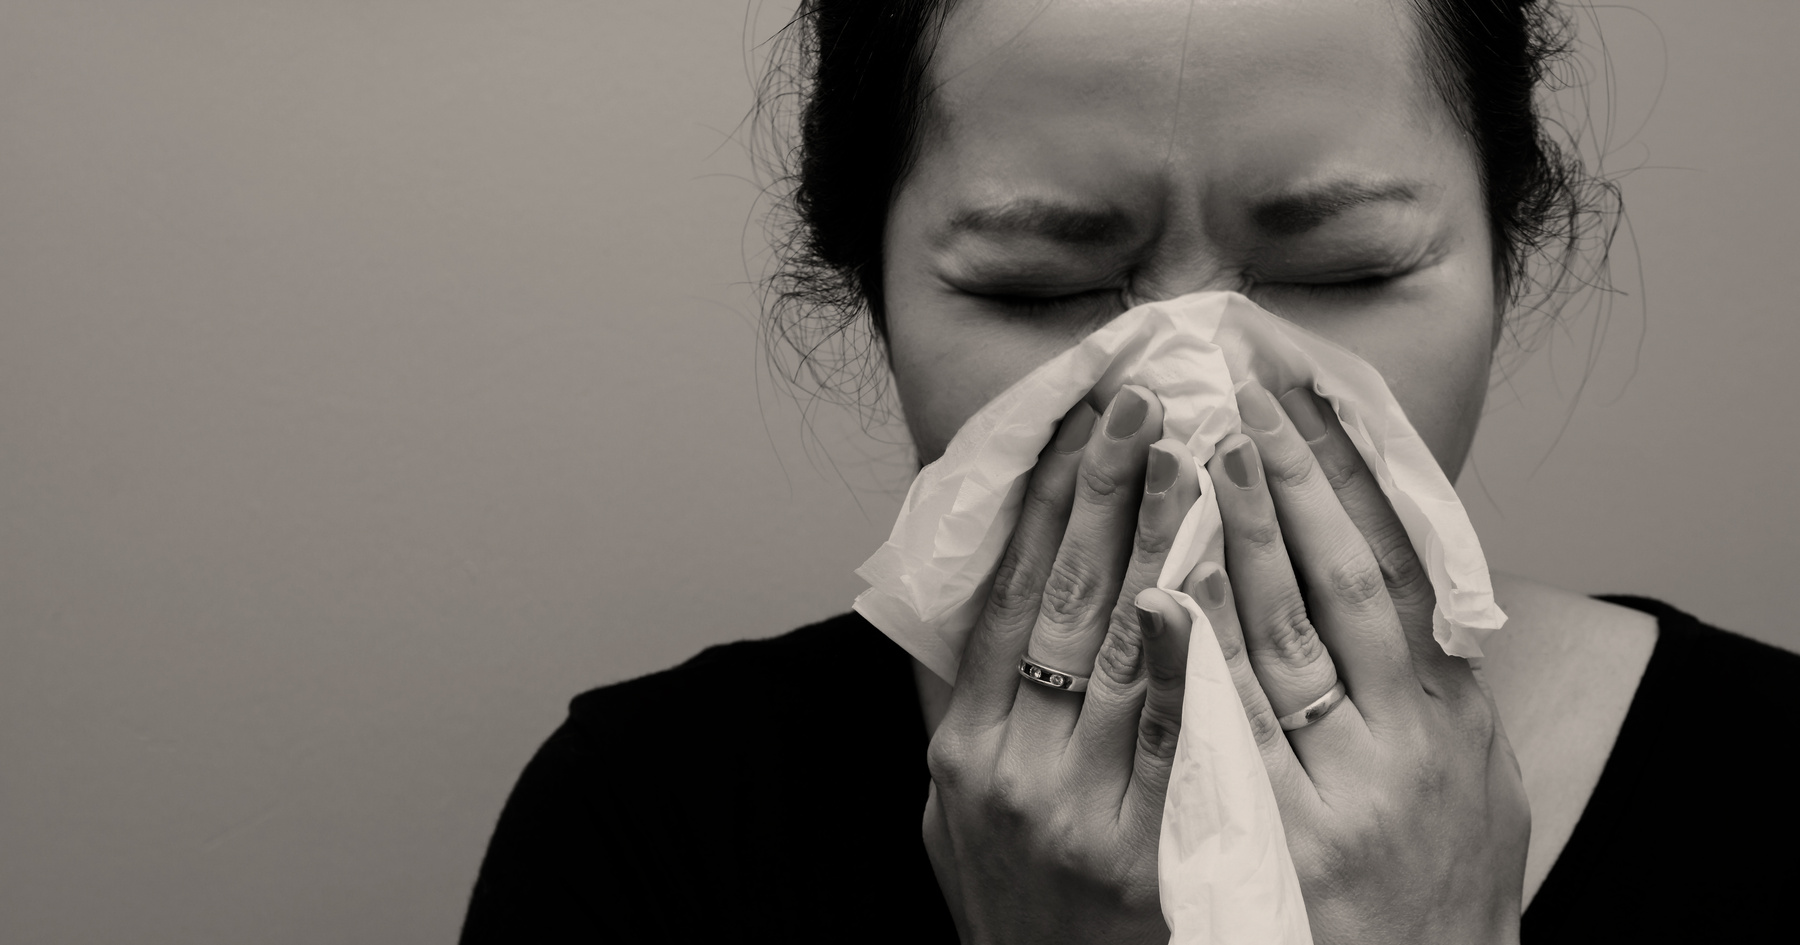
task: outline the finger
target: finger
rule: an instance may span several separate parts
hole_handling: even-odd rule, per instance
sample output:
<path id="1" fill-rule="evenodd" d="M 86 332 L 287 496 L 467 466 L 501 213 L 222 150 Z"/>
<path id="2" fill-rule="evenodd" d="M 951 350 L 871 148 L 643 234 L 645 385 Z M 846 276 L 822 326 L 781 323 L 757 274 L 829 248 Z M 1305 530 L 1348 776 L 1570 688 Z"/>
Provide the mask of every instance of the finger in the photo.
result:
<path id="1" fill-rule="evenodd" d="M 1408 534 L 1380 486 L 1329 404 L 1307 388 L 1295 388 L 1282 395 L 1280 402 L 1298 434 L 1305 439 L 1344 510 L 1368 544 L 1378 564 L 1422 683 L 1430 691 L 1447 679 L 1468 680 L 1466 662 L 1445 653 L 1432 634 L 1435 597 L 1428 574 L 1417 555 Z"/>
<path id="2" fill-rule="evenodd" d="M 1199 478 L 1192 454 L 1181 441 L 1172 438 L 1159 441 L 1150 449 L 1131 562 L 1101 650 L 1070 741 L 1069 755 L 1090 780 L 1106 784 L 1115 797 L 1122 797 L 1131 781 L 1134 735 L 1144 708 L 1145 693 L 1150 684 L 1145 675 L 1145 631 L 1136 599 L 1155 584 L 1186 513 L 1199 497 Z"/>
<path id="3" fill-rule="evenodd" d="M 1242 704 L 1277 798 L 1283 810 L 1308 810 L 1317 800 L 1316 790 L 1280 726 L 1278 719 L 1251 666 L 1229 580 L 1223 568 L 1211 561 L 1198 566 L 1182 587 L 1199 606 L 1210 624 Z"/>
<path id="4" fill-rule="evenodd" d="M 1252 439 L 1264 470 L 1263 479 L 1287 552 L 1305 589 L 1304 606 L 1365 717 L 1373 723 L 1386 714 L 1410 719 L 1422 691 L 1381 570 L 1363 537 L 1342 507 L 1311 450 L 1271 394 L 1252 381 L 1239 392 L 1238 400 L 1246 432 Z M 1238 490 L 1241 512 L 1247 511 L 1263 493 Z"/>
<path id="5" fill-rule="evenodd" d="M 1147 656 L 1145 696 L 1136 725 L 1136 739 L 1125 743 L 1131 748 L 1130 776 L 1121 805 L 1121 821 L 1149 830 L 1153 837 L 1159 830 L 1179 735 L 1188 651 L 1192 630 L 1190 614 L 1159 588 L 1148 588 L 1133 597 L 1133 611 L 1139 622 Z"/>
<path id="6" fill-rule="evenodd" d="M 1152 587 L 1137 594 L 1132 606 L 1139 619 L 1147 653 L 1146 693 L 1138 722 L 1131 777 L 1122 806 L 1123 819 L 1158 831 L 1179 736 L 1188 652 L 1192 629 L 1190 615 L 1165 592 Z"/>
<path id="7" fill-rule="evenodd" d="M 1037 618 L 1042 588 L 1054 560 L 1070 514 L 1080 457 L 1098 415 L 1080 402 L 1065 417 L 1051 443 L 1042 452 L 1029 480 L 1018 520 L 988 596 L 967 643 L 944 722 L 967 731 L 983 729 L 1005 719 L 1013 704 L 1019 681 L 1016 668 Z"/>
<path id="8" fill-rule="evenodd" d="M 1219 451 L 1209 466 L 1222 518 L 1226 564 L 1251 666 L 1277 717 L 1301 710 L 1330 691 L 1339 679 L 1336 666 L 1308 616 L 1286 549 L 1283 534 L 1267 489 L 1254 442 L 1240 433 L 1221 440 Z M 1351 726 L 1350 739 L 1367 739 L 1367 730 L 1359 714 L 1339 709 L 1313 725 L 1289 734 L 1297 755 L 1316 779 L 1319 754 L 1309 752 L 1309 746 L 1329 747 L 1319 733 Z"/>
<path id="9" fill-rule="evenodd" d="M 1140 592 L 1156 585 L 1183 520 L 1200 495 L 1201 486 L 1197 463 L 1184 441 L 1171 437 L 1157 441 L 1149 449 L 1131 556 L 1121 588 L 1111 612 L 1109 630 L 1136 630 L 1140 624 L 1135 599 Z M 1096 662 L 1096 674 L 1107 668 Z M 1117 681 L 1121 678 L 1115 674 L 1109 681 Z"/>
<path id="10" fill-rule="evenodd" d="M 1162 410 L 1154 395 L 1142 387 L 1126 386 L 1118 392 L 1091 436 L 1082 456 L 1066 530 L 1042 588 L 1041 603 L 1026 651 L 1034 662 L 1066 674 L 1090 677 L 1120 591 L 1133 545 L 1148 448 L 1161 434 Z M 1083 696 L 1026 683 L 1015 700 L 1012 728 L 1027 736 L 1026 743 L 1034 753 L 1044 749 L 1043 738 L 1054 732 L 1058 741 L 1066 741 L 1079 714 Z"/>

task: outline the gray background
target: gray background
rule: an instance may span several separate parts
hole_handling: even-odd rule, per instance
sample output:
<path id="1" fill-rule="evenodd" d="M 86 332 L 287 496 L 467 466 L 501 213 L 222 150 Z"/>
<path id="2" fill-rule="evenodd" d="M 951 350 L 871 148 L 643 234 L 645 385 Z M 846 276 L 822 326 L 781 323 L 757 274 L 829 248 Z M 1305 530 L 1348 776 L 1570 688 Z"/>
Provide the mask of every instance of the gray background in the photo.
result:
<path id="1" fill-rule="evenodd" d="M 822 408 L 805 434 L 798 406 L 762 370 L 749 288 L 761 247 L 743 149 L 728 136 L 750 105 L 747 50 L 783 13 L 712 1 L 292 3 L 16 1 L 0 5 L 0 717 L 0 938 L 10 942 L 426 942 L 452 939 L 491 823 L 518 771 L 577 691 L 675 663 L 712 641 L 774 633 L 843 610 L 859 585 L 850 571 L 884 536 L 907 477 L 897 431 Z M 1791 172 L 1800 137 L 1792 65 L 1800 8 L 1789 0 L 1657 0 L 1603 13 L 1617 77 L 1614 168 L 1630 167 L 1621 299 L 1590 371 L 1592 317 L 1579 318 L 1496 393 L 1463 490 L 1496 565 L 1582 590 L 1646 592 L 1758 637 L 1800 647 L 1787 596 L 1800 512 L 1791 490 L 1797 399 L 1790 374 L 1800 332 L 1788 295 L 1800 194 Z"/>

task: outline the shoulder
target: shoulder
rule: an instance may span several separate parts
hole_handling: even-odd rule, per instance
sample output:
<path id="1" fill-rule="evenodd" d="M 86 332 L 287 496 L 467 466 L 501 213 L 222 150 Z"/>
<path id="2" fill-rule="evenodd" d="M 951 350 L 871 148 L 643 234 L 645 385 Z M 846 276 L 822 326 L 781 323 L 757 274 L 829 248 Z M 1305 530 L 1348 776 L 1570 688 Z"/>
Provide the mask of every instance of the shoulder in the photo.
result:
<path id="1" fill-rule="evenodd" d="M 1655 639 L 1598 779 L 1573 831 L 1527 914 L 1527 941 L 1587 941 L 1619 937 L 1664 940 L 1754 939 L 1773 928 L 1777 903 L 1785 900 L 1785 877 L 1765 865 L 1800 843 L 1800 821 L 1786 801 L 1789 758 L 1800 746 L 1800 734 L 1786 724 L 1785 705 L 1800 682 L 1800 656 L 1706 624 L 1673 606 L 1646 597 L 1614 596 L 1600 602 L 1639 614 L 1654 623 Z"/>
<path id="2" fill-rule="evenodd" d="M 905 652 L 856 614 L 846 614 L 775 637 L 712 646 L 674 668 L 585 692 L 572 700 L 567 721 L 558 734 L 590 754 L 608 758 L 610 764 L 654 764 L 661 780 L 674 781 L 687 772 L 707 771 L 710 779 L 779 775 L 792 778 L 800 770 L 828 764 L 836 748 L 860 736 L 890 743 L 922 738 L 923 724 L 912 688 L 910 662 Z M 649 790 L 660 791 L 669 785 L 634 781 Z"/>
<path id="3" fill-rule="evenodd" d="M 922 727 L 911 681 L 911 662 L 906 653 L 862 618 L 852 612 L 772 638 L 741 641 L 710 647 L 675 668 L 585 692 L 572 700 L 565 729 L 584 743 L 602 741 L 617 746 L 644 745 L 675 752 L 686 726 L 704 726 L 718 750 L 770 750 L 793 740 L 795 720 L 804 718 L 815 735 L 828 734 L 853 718 L 865 729 L 875 721 L 904 730 L 909 723 Z"/>
<path id="4" fill-rule="evenodd" d="M 1720 661 L 1778 675 L 1800 671 L 1800 655 L 1709 624 L 1661 600 L 1635 595 L 1586 595 L 1528 579 L 1497 573 L 1493 575 L 1496 598 L 1508 616 L 1506 627 L 1491 639 L 1500 652 L 1523 646 L 1536 650 L 1579 651 L 1605 655 L 1638 651 L 1647 662 L 1652 652 L 1667 648 L 1684 652 L 1694 646 L 1706 661 L 1695 669 L 1716 668 Z"/>
<path id="5" fill-rule="evenodd" d="M 1800 682 L 1800 654 L 1709 624 L 1671 605 L 1655 599 L 1629 595 L 1608 595 L 1599 600 L 1641 613 L 1655 621 L 1659 637 L 1651 670 L 1673 672 L 1685 677 L 1704 677 L 1729 672 L 1733 687 L 1741 687 L 1746 675 L 1754 679 Z M 1738 693 L 1738 700 L 1745 697 L 1787 703 L 1787 693 L 1779 690 L 1753 693 Z"/>
<path id="6" fill-rule="evenodd" d="M 1502 651 L 1524 647 L 1555 650 L 1588 649 L 1612 652 L 1624 647 L 1641 650 L 1646 659 L 1657 638 L 1658 616 L 1605 598 L 1594 597 L 1536 581 L 1495 572 L 1493 582 L 1496 600 L 1508 616 L 1504 628 L 1489 639 Z M 1502 652 L 1490 654 L 1503 660 L 1510 654 Z"/>
<path id="7" fill-rule="evenodd" d="M 1793 692 L 1800 691 L 1800 655 L 1705 623 L 1691 615 L 1659 600 L 1633 596 L 1609 596 L 1608 601 L 1643 613 L 1656 620 L 1657 640 L 1614 752 L 1640 744 L 1682 743 L 1695 754 L 1731 765 L 1723 777 L 1760 771 L 1785 775 L 1788 754 L 1800 744 L 1800 730 L 1789 724 Z"/>
<path id="8" fill-rule="evenodd" d="M 913 908 L 920 923 L 944 925 L 947 917 L 917 908 L 934 888 L 917 824 L 928 784 L 923 762 L 926 737 L 907 654 L 860 617 L 847 614 L 776 638 L 714 646 L 672 669 L 582 693 L 572 701 L 569 716 L 529 763 L 505 805 L 478 878 L 464 930 L 464 942 L 521 941 L 521 931 L 578 930 L 587 938 L 612 936 L 638 940 L 685 917 L 722 936 L 733 926 L 790 941 L 827 940 L 814 932 L 845 920 L 847 910 Z"/>

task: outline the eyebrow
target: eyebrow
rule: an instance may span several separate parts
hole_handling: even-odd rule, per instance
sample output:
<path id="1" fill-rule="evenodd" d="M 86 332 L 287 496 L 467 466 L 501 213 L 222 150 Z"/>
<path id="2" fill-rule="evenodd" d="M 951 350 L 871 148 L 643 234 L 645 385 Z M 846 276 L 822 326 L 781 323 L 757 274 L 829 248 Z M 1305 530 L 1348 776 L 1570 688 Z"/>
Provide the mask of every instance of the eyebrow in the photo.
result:
<path id="1" fill-rule="evenodd" d="M 1028 236 L 1079 246 L 1114 245 L 1129 239 L 1135 228 L 1130 217 L 1118 208 L 1083 206 L 1035 198 L 1021 198 L 993 206 L 962 209 L 950 218 L 945 231 L 947 238 L 969 233 L 997 236 Z"/>
<path id="2" fill-rule="evenodd" d="M 1295 236 L 1306 232 L 1353 208 L 1380 202 L 1415 202 L 1418 198 L 1418 189 L 1412 184 L 1402 181 L 1371 183 L 1356 181 L 1339 181 L 1258 201 L 1251 209 L 1251 218 L 1258 227 L 1276 236 Z"/>

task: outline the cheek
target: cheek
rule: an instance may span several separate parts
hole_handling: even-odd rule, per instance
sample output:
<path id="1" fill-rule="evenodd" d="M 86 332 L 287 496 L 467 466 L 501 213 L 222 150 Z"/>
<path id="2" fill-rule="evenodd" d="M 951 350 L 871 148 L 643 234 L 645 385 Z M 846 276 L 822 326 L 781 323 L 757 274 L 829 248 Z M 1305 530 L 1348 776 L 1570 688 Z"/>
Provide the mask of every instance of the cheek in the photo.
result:
<path id="1" fill-rule="evenodd" d="M 1025 322 L 1014 323 L 961 317 L 952 305 L 917 304 L 922 301 L 899 285 L 889 295 L 889 351 L 896 389 L 921 466 L 938 458 L 956 432 L 980 408 L 1038 366 L 1056 356 L 1076 340 L 1046 333 Z"/>
<path id="2" fill-rule="evenodd" d="M 1360 355 L 1380 372 L 1408 418 L 1452 482 L 1457 477 L 1472 444 L 1487 391 L 1496 316 L 1491 300 L 1473 291 L 1465 299 L 1440 300 L 1440 304 L 1386 313 L 1380 324 L 1363 324 L 1354 331 L 1335 331 L 1325 326 L 1310 326 Z"/>
<path id="3" fill-rule="evenodd" d="M 1487 390 L 1491 357 L 1490 332 L 1484 329 L 1460 340 L 1460 344 L 1439 348 L 1417 369 L 1382 370 L 1396 398 L 1446 474 L 1453 482 L 1457 477 L 1472 445 Z"/>

